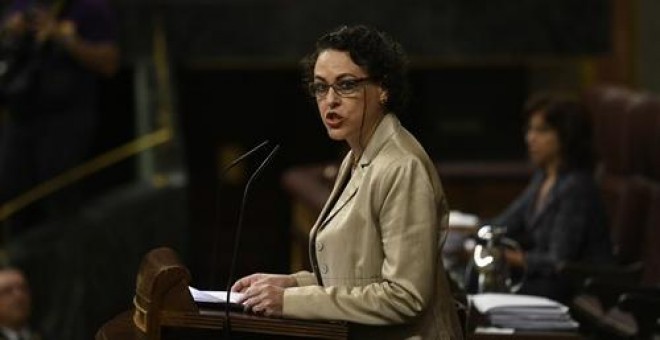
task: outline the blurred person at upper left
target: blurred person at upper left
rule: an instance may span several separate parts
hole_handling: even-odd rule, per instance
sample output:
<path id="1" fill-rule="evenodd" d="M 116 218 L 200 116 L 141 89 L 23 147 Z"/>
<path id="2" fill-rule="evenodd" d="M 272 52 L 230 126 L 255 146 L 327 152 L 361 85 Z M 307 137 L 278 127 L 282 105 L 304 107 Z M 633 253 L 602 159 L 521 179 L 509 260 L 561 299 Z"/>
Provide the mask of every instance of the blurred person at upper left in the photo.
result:
<path id="1" fill-rule="evenodd" d="M 20 270 L 13 268 L 4 268 L 0 270 L 0 340 L 36 340 L 41 338 L 29 327 L 29 320 L 31 312 L 31 296 L 26 278 Z"/>
<path id="2" fill-rule="evenodd" d="M 0 143 L 0 206 L 36 185 L 54 177 L 79 163 L 86 157 L 93 140 L 98 118 L 98 77 L 115 75 L 119 65 L 119 52 L 116 41 L 116 18 L 106 0 L 14 0 L 8 8 L 2 22 L 2 44 L 7 70 L 0 78 L 0 93 L 2 97 L 2 108 L 6 111 Z M 36 215 L 48 218 L 60 213 L 72 211 L 80 200 L 79 192 L 69 190 L 52 199 L 45 201 Z M 33 213 L 25 213 L 8 222 L 4 235 L 10 237 L 21 232 L 34 223 Z"/>

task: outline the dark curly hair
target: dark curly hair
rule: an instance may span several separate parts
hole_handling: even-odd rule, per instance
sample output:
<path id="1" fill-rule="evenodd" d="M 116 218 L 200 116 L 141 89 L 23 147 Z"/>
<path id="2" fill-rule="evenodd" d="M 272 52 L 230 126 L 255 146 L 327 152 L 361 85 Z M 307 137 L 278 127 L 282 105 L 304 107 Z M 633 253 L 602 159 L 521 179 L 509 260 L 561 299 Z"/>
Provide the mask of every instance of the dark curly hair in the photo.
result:
<path id="1" fill-rule="evenodd" d="M 593 137 L 591 122 L 586 108 L 580 101 L 563 95 L 548 93 L 540 93 L 531 97 L 524 106 L 524 113 L 528 120 L 535 114 L 539 113 L 543 116 L 546 123 L 557 133 L 560 146 L 560 155 L 562 162 L 560 169 L 564 171 L 573 170 L 593 171 L 596 163 L 596 158 L 593 145 Z"/>
<path id="2" fill-rule="evenodd" d="M 386 34 L 368 26 L 358 25 L 354 26 L 342 26 L 333 31 L 322 36 L 317 40 L 314 51 L 305 57 L 301 62 L 303 74 L 303 85 L 307 86 L 313 79 L 314 68 L 319 54 L 326 50 L 335 50 L 348 52 L 353 62 L 364 70 L 373 81 L 379 83 L 388 94 L 387 100 L 384 104 L 387 111 L 399 114 L 404 110 L 407 103 L 408 88 L 407 75 L 408 60 L 402 46 Z"/>

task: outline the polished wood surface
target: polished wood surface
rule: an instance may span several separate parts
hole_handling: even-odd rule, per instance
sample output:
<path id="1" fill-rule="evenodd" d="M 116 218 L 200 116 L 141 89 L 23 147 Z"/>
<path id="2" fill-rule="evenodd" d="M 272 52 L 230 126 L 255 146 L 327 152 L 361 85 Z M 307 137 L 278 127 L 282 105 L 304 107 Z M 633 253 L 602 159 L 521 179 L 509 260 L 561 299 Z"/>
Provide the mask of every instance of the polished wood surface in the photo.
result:
<path id="1" fill-rule="evenodd" d="M 230 312 L 231 330 L 235 332 L 264 334 L 323 339 L 346 339 L 348 336 L 348 328 L 346 323 L 336 322 L 311 321 L 264 317 L 251 314 Z M 212 310 L 200 310 L 200 313 L 164 313 L 162 317 L 162 325 L 166 327 L 179 327 L 213 329 L 224 329 L 226 322 L 224 311 Z"/>
<path id="2" fill-rule="evenodd" d="M 347 323 L 297 320 L 265 317 L 242 313 L 230 312 L 231 332 L 280 336 L 287 338 L 291 337 L 321 339 L 348 339 L 348 328 Z M 161 315 L 160 333 L 167 334 L 167 329 L 200 330 L 223 330 L 226 326 L 226 319 L 223 311 L 202 309 L 197 313 L 181 313 L 164 311 Z M 127 311 L 114 318 L 103 326 L 96 335 L 96 340 L 144 340 L 148 337 L 133 323 L 131 311 Z M 163 339 L 167 338 L 164 334 Z"/>
<path id="3" fill-rule="evenodd" d="M 197 313 L 198 309 L 192 297 L 188 288 L 191 278 L 189 271 L 181 262 L 176 253 L 170 248 L 162 247 L 150 251 L 143 259 L 137 275 L 133 319 L 135 326 L 147 335 L 147 339 L 152 340 L 160 339 L 160 335 L 163 313 L 169 311 L 180 313 Z"/>
<path id="4" fill-rule="evenodd" d="M 120 314 L 102 326 L 102 328 L 96 333 L 95 340 L 146 340 L 147 338 L 145 334 L 137 328 L 133 322 L 133 311 L 127 311 Z"/>

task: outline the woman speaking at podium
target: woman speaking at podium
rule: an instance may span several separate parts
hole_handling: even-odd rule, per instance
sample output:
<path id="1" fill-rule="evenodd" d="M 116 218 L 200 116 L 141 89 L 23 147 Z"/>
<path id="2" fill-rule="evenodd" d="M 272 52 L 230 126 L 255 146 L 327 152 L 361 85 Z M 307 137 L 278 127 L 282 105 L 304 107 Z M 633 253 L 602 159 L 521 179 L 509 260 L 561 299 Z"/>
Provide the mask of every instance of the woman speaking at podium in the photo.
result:
<path id="1" fill-rule="evenodd" d="M 445 196 L 434 165 L 421 145 L 400 123 L 396 116 L 403 108 L 406 90 L 406 57 L 400 45 L 385 34 L 365 26 L 340 27 L 318 39 L 314 52 L 303 60 L 304 74 L 311 95 L 316 101 L 321 118 L 331 139 L 348 143 L 350 150 L 343 160 L 332 192 L 310 234 L 310 254 L 313 272 L 299 272 L 291 275 L 255 274 L 239 279 L 231 289 L 245 294 L 244 305 L 253 312 L 271 316 L 304 319 L 342 320 L 358 324 L 351 331 L 356 338 L 401 339 L 454 339 L 463 337 L 440 256 L 448 221 L 448 210 Z"/>

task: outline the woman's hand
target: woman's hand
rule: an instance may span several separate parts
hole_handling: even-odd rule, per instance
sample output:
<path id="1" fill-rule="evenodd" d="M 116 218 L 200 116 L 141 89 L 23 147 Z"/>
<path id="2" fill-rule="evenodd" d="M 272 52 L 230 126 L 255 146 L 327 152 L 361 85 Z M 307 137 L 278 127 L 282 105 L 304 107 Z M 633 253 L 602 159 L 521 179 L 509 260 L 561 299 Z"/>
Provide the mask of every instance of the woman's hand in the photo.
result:
<path id="1" fill-rule="evenodd" d="M 243 300 L 239 302 L 244 305 L 246 311 L 251 311 L 255 313 L 270 317 L 278 317 L 282 315 L 284 289 L 285 288 L 269 284 L 261 283 L 257 283 L 245 290 Z"/>
<path id="2" fill-rule="evenodd" d="M 257 273 L 242 278 L 236 281 L 232 287 L 230 291 L 236 292 L 240 292 L 244 293 L 246 290 L 254 285 L 270 285 L 282 288 L 294 287 L 297 286 L 297 281 L 293 276 L 289 275 L 271 274 Z"/>
<path id="3" fill-rule="evenodd" d="M 240 301 L 245 307 L 245 309 L 268 316 L 281 316 L 282 312 L 284 289 L 297 286 L 297 281 L 293 276 L 289 275 L 265 274 L 260 273 L 250 275 L 240 279 L 232 286 L 231 290 L 235 292 L 240 292 L 244 294 L 244 298 Z"/>

